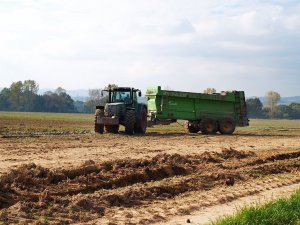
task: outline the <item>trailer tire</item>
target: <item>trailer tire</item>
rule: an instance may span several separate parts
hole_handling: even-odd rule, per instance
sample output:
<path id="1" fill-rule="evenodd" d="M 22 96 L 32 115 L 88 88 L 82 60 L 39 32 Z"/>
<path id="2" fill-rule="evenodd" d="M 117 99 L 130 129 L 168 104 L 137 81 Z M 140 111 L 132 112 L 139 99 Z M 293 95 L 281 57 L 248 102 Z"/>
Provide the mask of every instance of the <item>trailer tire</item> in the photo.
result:
<path id="1" fill-rule="evenodd" d="M 104 116 L 104 111 L 101 109 L 96 109 L 95 114 L 95 119 L 94 123 L 95 121 L 94 125 L 95 123 L 94 129 L 95 133 L 98 133 L 103 134 L 104 130 L 104 125 L 102 124 L 97 124 L 97 117 L 100 116 Z"/>
<path id="2" fill-rule="evenodd" d="M 203 134 L 214 134 L 216 133 L 218 129 L 218 125 L 216 121 L 214 119 L 206 118 L 204 119 L 202 119 L 200 123 L 200 129 Z"/>
<path id="3" fill-rule="evenodd" d="M 222 134 L 232 134 L 235 130 L 236 126 L 235 121 L 231 118 L 224 118 L 220 120 L 219 121 L 219 132 Z"/>
<path id="4" fill-rule="evenodd" d="M 196 127 L 190 124 L 190 121 L 185 121 L 185 127 L 188 133 L 198 133 L 199 131 L 199 127 L 198 126 Z"/>
<path id="5" fill-rule="evenodd" d="M 136 133 L 144 134 L 146 133 L 147 125 L 147 109 L 144 107 L 143 107 L 140 113 L 139 122 L 138 120 L 135 126 L 134 131 Z"/>
<path id="6" fill-rule="evenodd" d="M 106 132 L 109 133 L 118 133 L 119 129 L 119 125 L 106 125 L 105 128 Z"/>
<path id="7" fill-rule="evenodd" d="M 135 117 L 135 111 L 131 110 L 127 110 L 125 117 L 125 133 L 131 135 L 134 133 Z"/>

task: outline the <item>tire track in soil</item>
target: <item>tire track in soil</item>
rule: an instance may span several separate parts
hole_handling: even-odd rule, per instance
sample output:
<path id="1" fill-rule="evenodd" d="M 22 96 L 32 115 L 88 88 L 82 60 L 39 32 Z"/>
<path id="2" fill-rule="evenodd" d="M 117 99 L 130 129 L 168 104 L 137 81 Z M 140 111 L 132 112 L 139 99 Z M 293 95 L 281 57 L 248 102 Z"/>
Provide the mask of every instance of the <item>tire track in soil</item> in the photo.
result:
<path id="1" fill-rule="evenodd" d="M 246 205 L 252 205 L 263 204 L 278 197 L 287 197 L 300 187 L 300 173 L 296 174 L 286 174 L 278 180 L 278 176 L 271 176 L 266 179 L 260 180 L 256 180 L 237 185 L 231 188 L 223 188 L 209 191 L 205 195 L 212 195 L 216 197 L 213 200 L 207 201 L 206 197 L 201 193 L 185 198 L 185 209 L 181 209 L 188 213 L 177 213 L 168 218 L 164 221 L 155 223 L 157 225 L 176 225 L 185 224 L 188 219 L 194 224 L 200 225 L 201 224 L 209 224 L 219 218 L 228 215 L 232 215 L 242 208 Z M 192 204 L 197 200 L 197 206 Z M 140 224 L 139 220 L 134 222 Z M 155 214 L 156 212 L 151 212 Z M 175 204 L 176 206 L 176 199 Z"/>
<path id="2" fill-rule="evenodd" d="M 252 152 L 237 151 L 231 148 L 223 149 L 221 153 L 213 152 L 205 152 L 199 155 L 182 156 L 178 154 L 160 154 L 150 159 L 108 161 L 104 163 L 98 164 L 91 160 L 87 161 L 80 167 L 69 170 L 52 170 L 33 164 L 26 164 L 0 177 L 0 220 L 9 223 L 17 223 L 21 219 L 28 222 L 32 222 L 44 217 L 53 222 L 69 223 L 81 221 L 86 222 L 103 217 L 111 212 L 112 207 L 139 208 L 157 201 L 165 201 L 195 191 L 209 191 L 217 187 L 230 186 L 244 183 L 251 180 L 274 174 L 291 173 L 299 171 L 300 165 L 300 151 L 273 154 L 261 157 Z M 231 199 L 225 197 L 224 201 Z M 162 217 L 156 220 L 164 220 Z"/>

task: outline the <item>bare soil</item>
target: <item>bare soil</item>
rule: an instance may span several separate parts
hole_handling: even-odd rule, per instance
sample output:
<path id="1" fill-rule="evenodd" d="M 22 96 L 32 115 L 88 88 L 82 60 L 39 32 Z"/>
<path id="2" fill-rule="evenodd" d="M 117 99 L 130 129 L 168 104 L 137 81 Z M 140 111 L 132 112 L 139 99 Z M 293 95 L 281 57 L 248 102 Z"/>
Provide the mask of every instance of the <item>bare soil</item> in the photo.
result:
<path id="1" fill-rule="evenodd" d="M 14 135 L 3 135 L 0 139 L 0 221 L 5 224 L 31 223 L 42 224 L 50 223 L 65 224 L 72 223 L 105 224 L 129 224 L 176 223 L 177 216 L 186 216 L 203 209 L 234 201 L 243 197 L 258 194 L 268 190 L 300 183 L 300 136 L 241 134 L 227 136 L 221 135 L 209 136 L 197 134 L 174 133 L 162 134 L 152 132 L 144 136 L 127 136 L 122 133 L 116 135 L 108 134 L 100 135 L 90 134 L 36 135 L 19 137 Z"/>

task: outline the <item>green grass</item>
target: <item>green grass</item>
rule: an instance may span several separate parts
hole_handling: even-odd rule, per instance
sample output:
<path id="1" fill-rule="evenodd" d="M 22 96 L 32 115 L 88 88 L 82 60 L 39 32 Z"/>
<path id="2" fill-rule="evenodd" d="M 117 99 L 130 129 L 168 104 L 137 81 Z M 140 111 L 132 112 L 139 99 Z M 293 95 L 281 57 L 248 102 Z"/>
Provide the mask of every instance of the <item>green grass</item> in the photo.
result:
<path id="1" fill-rule="evenodd" d="M 0 133 L 7 132 L 80 132 L 84 131 L 89 132 L 93 131 L 94 127 L 94 114 L 46 113 L 20 112 L 0 112 Z M 273 120 L 251 119 L 249 127 L 237 127 L 235 134 L 266 135 L 300 135 L 300 120 Z M 179 121 L 178 123 L 174 123 L 170 125 L 160 125 L 149 127 L 147 132 L 166 133 L 185 133 L 184 125 L 184 121 Z M 121 125 L 120 130 L 124 130 Z"/>
<path id="2" fill-rule="evenodd" d="M 93 114 L 82 114 L 60 113 L 44 113 L 22 112 L 0 112 L 0 132 L 62 132 L 76 132 L 89 131 L 93 130 L 94 116 Z"/>
<path id="3" fill-rule="evenodd" d="M 300 120 L 290 120 L 260 119 L 250 119 L 250 125 L 247 127 L 241 127 L 237 128 L 237 132 L 240 133 L 248 133 L 264 135 L 300 135 Z"/>
<path id="4" fill-rule="evenodd" d="M 35 120 L 40 121 L 38 120 L 54 121 L 58 121 L 85 122 L 89 122 L 93 120 L 94 116 L 93 114 L 87 114 L 67 113 L 56 113 L 36 112 L 0 112 L 0 118 L 3 119 L 10 119 L 10 120 L 14 119 L 19 120 Z"/>
<path id="5" fill-rule="evenodd" d="M 230 216 L 213 223 L 213 225 L 272 225 L 276 225 L 280 224 L 289 225 L 287 224 L 294 225 L 300 225 L 300 189 L 294 194 L 288 198 L 282 198 L 275 201 L 270 202 L 264 205 L 258 206 L 247 207 L 243 209 L 234 216 Z"/>

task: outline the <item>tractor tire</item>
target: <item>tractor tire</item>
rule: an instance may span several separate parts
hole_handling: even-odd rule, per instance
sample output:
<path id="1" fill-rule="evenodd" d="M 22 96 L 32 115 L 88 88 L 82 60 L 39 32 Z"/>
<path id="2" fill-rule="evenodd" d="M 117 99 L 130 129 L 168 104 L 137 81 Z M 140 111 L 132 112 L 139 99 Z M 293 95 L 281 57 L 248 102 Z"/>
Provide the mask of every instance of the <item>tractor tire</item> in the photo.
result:
<path id="1" fill-rule="evenodd" d="M 105 125 L 105 129 L 107 133 L 118 133 L 119 129 L 119 125 Z"/>
<path id="2" fill-rule="evenodd" d="M 95 124 L 94 129 L 95 133 L 98 133 L 103 134 L 104 130 L 104 125 L 102 124 L 97 124 L 97 118 L 98 116 L 102 116 L 104 115 L 104 111 L 100 109 L 97 109 L 95 112 Z"/>
<path id="3" fill-rule="evenodd" d="M 222 134 L 231 134 L 235 131 L 236 125 L 234 120 L 230 118 L 224 118 L 220 120 L 219 121 L 219 132 Z"/>
<path id="4" fill-rule="evenodd" d="M 135 133 L 144 134 L 146 133 L 147 125 L 147 109 L 144 107 L 143 107 L 140 114 L 140 120 L 136 122 L 136 124 L 134 130 Z"/>
<path id="5" fill-rule="evenodd" d="M 198 133 L 199 132 L 199 128 L 194 126 L 189 122 L 191 121 L 185 121 L 185 125 L 184 125 L 188 133 Z"/>
<path id="6" fill-rule="evenodd" d="M 103 134 L 104 130 L 104 125 L 95 124 L 95 129 L 94 127 L 95 133 L 98 133 Z"/>
<path id="7" fill-rule="evenodd" d="M 125 127 L 125 133 L 131 135 L 134 133 L 135 117 L 135 111 L 132 110 L 128 110 L 126 113 L 125 117 L 125 121 L 124 125 Z"/>
<path id="8" fill-rule="evenodd" d="M 200 129 L 203 134 L 214 134 L 216 133 L 218 129 L 218 125 L 216 121 L 214 119 L 206 118 L 204 119 L 202 119 L 200 123 Z"/>

